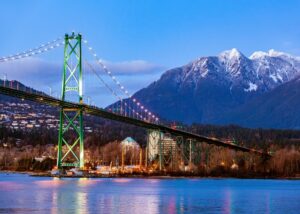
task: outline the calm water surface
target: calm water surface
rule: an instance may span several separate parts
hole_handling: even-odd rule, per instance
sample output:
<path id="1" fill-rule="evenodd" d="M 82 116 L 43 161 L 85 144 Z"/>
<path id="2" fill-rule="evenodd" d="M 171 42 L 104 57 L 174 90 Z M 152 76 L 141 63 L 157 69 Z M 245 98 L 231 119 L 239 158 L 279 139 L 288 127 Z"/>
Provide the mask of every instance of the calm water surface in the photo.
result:
<path id="1" fill-rule="evenodd" d="M 63 179 L 40 177 L 31 177 L 27 175 L 15 174 L 0 174 L 0 213 L 128 213 L 132 214 L 161 213 L 264 213 L 300 213 L 300 181 L 282 180 L 212 179 L 129 179 L 125 178 L 87 179 L 63 178 Z"/>

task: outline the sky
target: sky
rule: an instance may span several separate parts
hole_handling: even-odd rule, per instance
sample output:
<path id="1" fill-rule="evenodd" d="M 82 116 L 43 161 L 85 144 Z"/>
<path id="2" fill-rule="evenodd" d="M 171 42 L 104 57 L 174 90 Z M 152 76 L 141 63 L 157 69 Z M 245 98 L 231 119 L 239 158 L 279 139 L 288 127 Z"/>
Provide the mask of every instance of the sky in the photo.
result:
<path id="1" fill-rule="evenodd" d="M 26 50 L 64 35 L 73 31 L 81 33 L 89 42 L 124 86 L 132 93 L 144 87 L 158 79 L 165 70 L 184 65 L 198 57 L 216 55 L 225 50 L 236 48 L 247 56 L 258 50 L 266 51 L 272 49 L 289 53 L 293 55 L 300 55 L 300 0 L 201 0 L 196 1 L 188 0 L 94 0 L 64 0 L 2 0 L 0 10 L 0 56 L 5 56 Z M 8 79 L 15 79 L 45 91 L 50 87 L 59 94 L 63 59 L 63 49 L 57 49 L 53 53 L 11 63 L 0 64 L 0 78 L 7 74 Z M 95 86 L 85 88 L 97 105 L 104 106 L 113 102 L 115 98 L 103 87 L 99 91 L 95 82 Z M 86 50 L 83 57 L 91 61 Z M 87 81 L 95 78 L 85 77 Z"/>

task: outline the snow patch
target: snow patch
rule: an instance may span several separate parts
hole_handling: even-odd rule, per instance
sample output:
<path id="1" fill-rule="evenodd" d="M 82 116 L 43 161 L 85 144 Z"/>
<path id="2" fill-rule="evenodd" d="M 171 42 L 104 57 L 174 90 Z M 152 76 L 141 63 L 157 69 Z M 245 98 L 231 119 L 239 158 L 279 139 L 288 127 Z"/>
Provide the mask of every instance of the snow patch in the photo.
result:
<path id="1" fill-rule="evenodd" d="M 273 75 L 275 74 L 270 74 L 269 77 L 273 79 L 272 80 L 276 83 L 277 83 L 279 79 L 280 82 L 283 82 L 283 79 L 281 75 L 279 74 Z"/>
<path id="2" fill-rule="evenodd" d="M 253 60 L 258 59 L 265 57 L 280 57 L 284 56 L 282 57 L 292 58 L 296 58 L 298 57 L 293 57 L 293 56 L 284 52 L 277 51 L 273 49 L 271 49 L 267 52 L 261 51 L 252 52 L 254 53 L 248 58 Z"/>
<path id="3" fill-rule="evenodd" d="M 224 60 L 240 58 L 242 55 L 242 53 L 238 50 L 235 48 L 234 48 L 230 50 L 227 50 L 223 52 L 219 55 L 219 59 L 220 58 Z"/>
<path id="4" fill-rule="evenodd" d="M 284 56 L 282 55 L 290 57 L 290 55 L 286 53 L 277 51 L 273 50 L 275 49 L 270 49 L 268 53 L 270 57 L 275 57 Z"/>
<path id="5" fill-rule="evenodd" d="M 251 82 L 249 82 L 249 88 L 248 89 L 244 89 L 244 91 L 248 92 L 255 91 L 257 90 L 258 86 L 255 84 Z"/>
<path id="6" fill-rule="evenodd" d="M 271 74 L 268 76 L 273 79 L 273 81 L 277 83 L 278 81 L 277 77 L 275 75 Z"/>
<path id="7" fill-rule="evenodd" d="M 207 68 L 205 71 L 201 73 L 201 77 L 204 78 L 207 76 L 208 72 Z"/>
<path id="8" fill-rule="evenodd" d="M 283 81 L 282 75 L 281 77 L 278 73 L 277 75 L 277 77 L 282 83 Z"/>
<path id="9" fill-rule="evenodd" d="M 249 58 L 250 59 L 258 59 L 263 57 L 268 56 L 268 53 L 261 51 L 257 51 L 253 53 Z"/>

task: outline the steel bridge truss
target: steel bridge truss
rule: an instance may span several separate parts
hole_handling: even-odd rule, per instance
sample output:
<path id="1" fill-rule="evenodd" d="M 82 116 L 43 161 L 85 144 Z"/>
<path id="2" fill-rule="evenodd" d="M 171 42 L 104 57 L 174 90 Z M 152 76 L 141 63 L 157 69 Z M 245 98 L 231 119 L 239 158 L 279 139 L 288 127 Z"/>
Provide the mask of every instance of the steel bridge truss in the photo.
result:
<path id="1" fill-rule="evenodd" d="M 66 166 L 70 166 L 84 168 L 84 158 L 83 117 L 83 109 L 80 105 L 77 107 L 70 107 L 62 106 L 60 113 L 59 136 L 58 143 L 57 168 L 61 168 Z M 63 102 L 72 95 L 74 95 L 79 100 L 79 104 L 83 104 L 82 78 L 81 47 L 81 42 L 82 36 L 79 34 L 75 35 L 74 33 L 71 35 L 65 34 L 64 60 L 64 64 L 62 84 L 62 93 L 61 98 Z"/>
<path id="2" fill-rule="evenodd" d="M 163 133 L 158 130 L 148 130 L 147 135 L 147 144 L 145 152 L 145 166 L 148 167 L 152 164 L 157 162 L 158 168 L 160 171 L 164 170 L 168 167 L 168 171 L 177 171 L 181 168 L 180 170 L 185 170 L 185 167 L 188 166 L 188 170 L 191 172 L 194 166 L 202 166 L 206 168 L 209 164 L 211 145 L 204 142 L 201 142 L 191 138 L 185 138 L 182 136 L 173 136 Z"/>

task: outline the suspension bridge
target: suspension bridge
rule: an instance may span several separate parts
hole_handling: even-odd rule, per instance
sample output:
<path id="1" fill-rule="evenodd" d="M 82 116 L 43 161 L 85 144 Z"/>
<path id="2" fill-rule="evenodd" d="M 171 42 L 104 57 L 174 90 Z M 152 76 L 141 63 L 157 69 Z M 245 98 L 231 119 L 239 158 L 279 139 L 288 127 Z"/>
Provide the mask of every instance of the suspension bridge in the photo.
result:
<path id="1" fill-rule="evenodd" d="M 147 134 L 146 163 L 150 155 L 148 154 L 150 147 L 156 147 L 160 171 L 164 166 L 164 159 L 162 138 L 163 134 L 171 135 L 176 141 L 178 147 L 187 148 L 190 155 L 189 161 L 192 161 L 192 153 L 194 157 L 196 153 L 193 149 L 196 145 L 204 143 L 231 149 L 237 151 L 253 153 L 265 157 L 269 157 L 269 153 L 213 138 L 208 137 L 182 130 L 173 128 L 162 123 L 158 116 L 152 112 L 135 97 L 131 95 L 128 91 L 113 74 L 98 56 L 93 48 L 88 44 L 87 40 L 83 39 L 81 34 L 72 33 L 71 35 L 66 34 L 64 38 L 59 38 L 47 43 L 26 51 L 5 57 L 0 58 L 0 63 L 4 63 L 38 55 L 50 51 L 59 47 L 64 47 L 64 59 L 62 81 L 62 89 L 61 98 L 54 97 L 45 93 L 38 93 L 30 88 L 13 85 L 6 85 L 5 82 L 0 87 L 0 93 L 10 96 L 54 106 L 60 108 L 59 133 L 58 141 L 57 168 L 70 167 L 75 167 L 84 168 L 84 114 L 88 114 L 107 119 L 137 126 L 148 130 Z M 83 82 L 82 78 L 83 74 L 83 62 L 95 76 L 99 82 L 101 82 L 118 101 L 109 108 L 101 108 L 85 103 L 83 97 Z M 98 72 L 94 64 L 82 59 L 82 43 L 86 46 L 96 63 L 101 69 L 113 82 L 126 98 L 120 96 L 112 87 L 108 85 Z M 67 151 L 63 150 L 63 146 L 67 146 Z"/>

